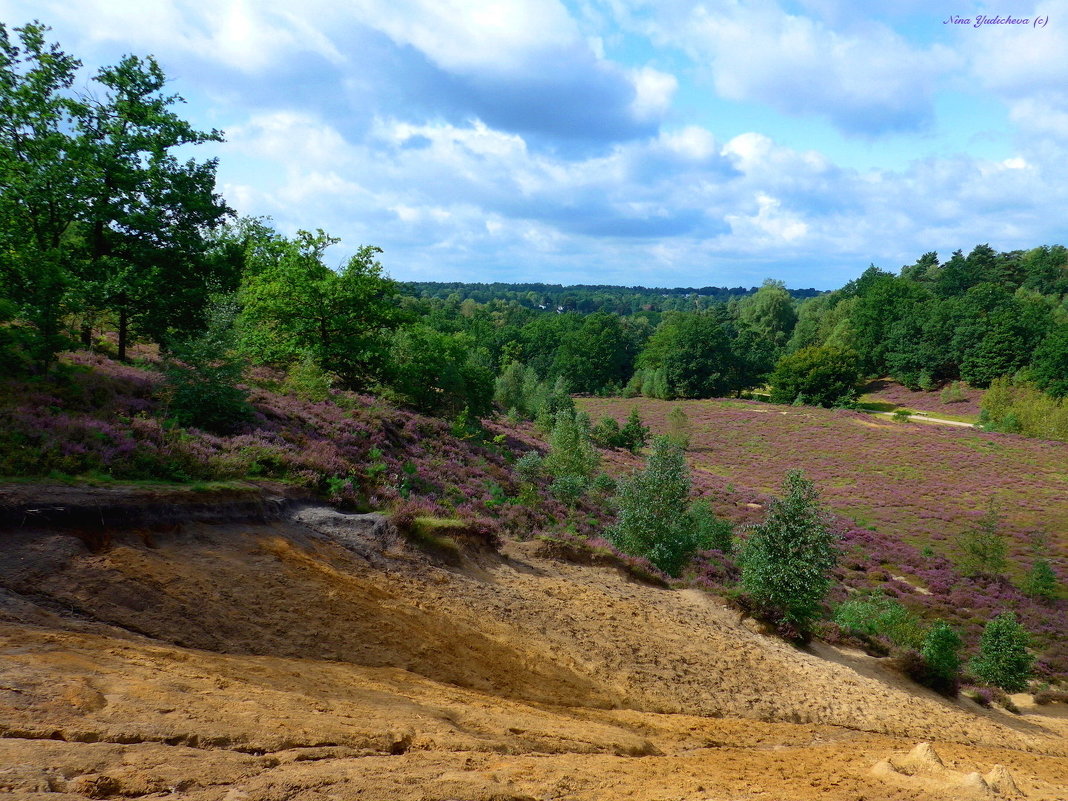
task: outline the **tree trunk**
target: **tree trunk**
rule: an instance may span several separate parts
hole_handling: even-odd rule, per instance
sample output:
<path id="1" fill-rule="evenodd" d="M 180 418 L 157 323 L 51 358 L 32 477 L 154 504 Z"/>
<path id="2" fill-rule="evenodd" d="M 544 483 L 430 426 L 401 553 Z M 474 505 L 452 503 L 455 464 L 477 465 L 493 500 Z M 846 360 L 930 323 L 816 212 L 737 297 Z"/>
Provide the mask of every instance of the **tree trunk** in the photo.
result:
<path id="1" fill-rule="evenodd" d="M 127 337 L 128 321 L 126 304 L 124 300 L 120 303 L 119 310 L 118 337 L 118 361 L 126 362 Z"/>

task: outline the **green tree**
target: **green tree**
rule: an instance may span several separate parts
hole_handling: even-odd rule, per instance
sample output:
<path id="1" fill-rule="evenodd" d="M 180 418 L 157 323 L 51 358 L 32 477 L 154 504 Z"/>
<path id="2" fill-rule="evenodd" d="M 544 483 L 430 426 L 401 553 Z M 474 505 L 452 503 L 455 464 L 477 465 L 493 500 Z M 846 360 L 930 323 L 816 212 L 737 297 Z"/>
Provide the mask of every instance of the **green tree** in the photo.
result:
<path id="1" fill-rule="evenodd" d="M 690 445 L 690 421 L 682 406 L 674 406 L 668 415 L 667 420 L 667 436 L 677 445 L 685 451 Z"/>
<path id="2" fill-rule="evenodd" d="M 315 234 L 300 230 L 295 240 L 277 239 L 254 252 L 239 295 L 244 306 L 241 319 L 242 347 L 255 361 L 288 365 L 310 353 L 323 368 L 338 375 L 348 388 L 364 388 L 384 375 L 390 334 L 400 323 L 400 313 L 395 298 L 397 286 L 382 274 L 382 266 L 374 257 L 381 249 L 371 246 L 361 247 L 340 272 L 333 272 L 322 263 L 325 249 L 338 241 L 320 230 Z"/>
<path id="3" fill-rule="evenodd" d="M 1031 376 L 1037 386 L 1056 398 L 1068 398 L 1068 321 L 1058 325 L 1051 330 L 1033 353 L 1030 368 Z"/>
<path id="4" fill-rule="evenodd" d="M 619 483 L 618 494 L 619 513 L 616 525 L 609 531 L 609 537 L 623 552 L 647 558 L 660 569 L 676 576 L 686 562 L 699 547 L 693 518 L 687 514 L 691 483 L 683 452 L 666 437 L 656 437 L 644 469 Z"/>
<path id="5" fill-rule="evenodd" d="M 805 403 L 830 407 L 854 391 L 860 379 L 860 372 L 856 353 L 828 345 L 802 349 L 781 359 L 769 380 L 772 388 L 771 401 L 777 403 L 792 403 L 801 397 Z"/>
<path id="6" fill-rule="evenodd" d="M 620 387 L 626 382 L 632 372 L 636 350 L 635 343 L 617 315 L 598 312 L 587 316 L 579 329 L 563 336 L 554 358 L 553 373 L 564 377 L 574 392 L 585 393 L 595 393 L 612 386 Z"/>
<path id="7" fill-rule="evenodd" d="M 83 174 L 79 190 L 86 201 L 82 230 L 86 251 L 79 289 L 89 311 L 112 311 L 117 315 L 119 359 L 125 358 L 131 323 L 137 323 L 158 341 L 172 332 L 188 333 L 196 327 L 213 286 L 202 257 L 206 247 L 204 233 L 220 224 L 230 210 L 215 192 L 216 160 L 179 162 L 174 150 L 208 142 L 223 142 L 220 131 L 199 132 L 172 110 L 183 98 L 165 93 L 166 77 L 154 58 L 128 55 L 115 66 L 101 68 L 93 80 L 103 90 L 80 101 L 76 121 Z"/>
<path id="8" fill-rule="evenodd" d="M 589 434 L 577 413 L 571 408 L 563 407 L 556 413 L 554 426 L 550 435 L 549 452 L 544 461 L 545 469 L 555 477 L 576 476 L 585 481 L 591 477 L 599 462 L 599 457 L 590 442 Z"/>
<path id="9" fill-rule="evenodd" d="M 830 530 L 826 514 L 819 505 L 819 496 L 814 484 L 799 471 L 791 471 L 783 483 L 783 497 L 773 500 L 765 521 L 753 527 L 741 545 L 738 560 L 742 570 L 741 583 L 746 592 L 782 622 L 793 626 L 803 633 L 808 632 L 820 613 L 820 605 L 831 584 L 831 572 L 837 562 L 836 536 Z"/>
<path id="10" fill-rule="evenodd" d="M 1047 600 L 1051 600 L 1056 597 L 1058 583 L 1057 578 L 1048 560 L 1044 558 L 1038 558 L 1034 563 L 1025 580 L 1023 588 L 1025 593 L 1032 597 Z"/>
<path id="11" fill-rule="evenodd" d="M 1010 692 L 1025 691 L 1035 658 L 1027 651 L 1030 637 L 1017 621 L 1014 612 L 1004 612 L 986 624 L 980 641 L 979 654 L 969 663 L 969 669 L 982 681 Z"/>
<path id="12" fill-rule="evenodd" d="M 481 360 L 473 339 L 466 333 L 445 334 L 420 323 L 399 328 L 394 334 L 389 351 L 388 363 L 383 378 L 403 402 L 422 412 L 433 415 L 455 416 L 465 409 L 476 417 L 488 415 L 492 408 L 493 386 L 492 372 L 484 365 L 488 360 L 484 353 Z"/>
<path id="13" fill-rule="evenodd" d="M 727 394 L 732 388 L 732 377 L 734 370 L 734 358 L 727 335 L 718 321 L 708 314 L 688 313 L 677 313 L 665 319 L 649 339 L 638 359 L 638 366 L 654 371 L 649 392 L 643 387 L 643 394 L 655 397 L 708 398 Z M 663 370 L 663 379 L 659 375 L 659 370 Z M 666 386 L 660 387 L 661 380 Z"/>
<path id="14" fill-rule="evenodd" d="M 81 63 L 43 38 L 48 28 L 36 22 L 14 29 L 18 41 L 13 41 L 7 27 L 0 22 L 0 300 L 7 299 L 5 315 L 22 330 L 19 336 L 4 336 L 9 348 L 21 345 L 30 359 L 46 363 L 65 342 L 60 319 L 68 311 L 72 263 L 77 249 L 69 234 L 83 207 L 79 186 L 81 168 L 76 157 L 76 140 L 71 132 L 78 108 L 68 94 Z M 13 368 L 19 359 L 11 358 L 7 364 Z"/>
<path id="15" fill-rule="evenodd" d="M 761 340 L 768 342 L 779 352 L 784 348 L 792 333 L 797 321 L 797 316 L 792 298 L 781 281 L 767 279 L 756 293 L 741 300 L 738 306 L 738 316 L 740 324 L 754 331 Z"/>
<path id="16" fill-rule="evenodd" d="M 976 527 L 963 533 L 957 542 L 963 553 L 961 564 L 962 572 L 969 576 L 988 575 L 995 576 L 1003 573 L 1007 565 L 1006 558 L 1007 546 L 1001 528 L 1001 516 L 995 504 L 992 500 L 986 511 Z"/>
<path id="17" fill-rule="evenodd" d="M 924 639 L 922 653 L 931 679 L 930 684 L 936 689 L 955 693 L 961 665 L 960 650 L 963 643 L 958 633 L 944 621 L 938 620 L 933 625 Z"/>
<path id="18" fill-rule="evenodd" d="M 633 407 L 624 426 L 620 429 L 619 438 L 620 445 L 633 453 L 637 453 L 648 444 L 649 428 L 643 424 L 637 408 Z"/>

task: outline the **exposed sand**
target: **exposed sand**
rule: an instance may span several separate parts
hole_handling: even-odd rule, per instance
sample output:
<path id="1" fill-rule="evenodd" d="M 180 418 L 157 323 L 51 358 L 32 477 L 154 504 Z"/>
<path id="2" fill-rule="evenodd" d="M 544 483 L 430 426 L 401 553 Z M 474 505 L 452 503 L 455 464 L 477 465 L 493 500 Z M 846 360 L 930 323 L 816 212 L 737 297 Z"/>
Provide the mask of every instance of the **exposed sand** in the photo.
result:
<path id="1" fill-rule="evenodd" d="M 1023 705 L 1020 717 L 943 699 L 888 672 L 880 660 L 819 644 L 804 652 L 760 632 L 709 595 L 642 585 L 614 568 L 577 565 L 546 559 L 538 543 L 509 543 L 503 556 L 472 553 L 459 568 L 439 565 L 382 530 L 328 510 L 309 508 L 290 521 L 271 525 L 183 525 L 172 531 L 114 534 L 111 547 L 94 554 L 70 535 L 24 530 L 0 534 L 0 790 L 21 798 L 175 797 L 229 801 L 264 799 L 716 799 L 941 799 L 1013 797 L 1003 778 L 975 783 L 1001 764 L 1022 797 L 1058 801 L 1068 798 L 1068 720 L 1060 706 Z M 920 741 L 935 746 L 943 771 L 908 772 L 905 758 Z"/>

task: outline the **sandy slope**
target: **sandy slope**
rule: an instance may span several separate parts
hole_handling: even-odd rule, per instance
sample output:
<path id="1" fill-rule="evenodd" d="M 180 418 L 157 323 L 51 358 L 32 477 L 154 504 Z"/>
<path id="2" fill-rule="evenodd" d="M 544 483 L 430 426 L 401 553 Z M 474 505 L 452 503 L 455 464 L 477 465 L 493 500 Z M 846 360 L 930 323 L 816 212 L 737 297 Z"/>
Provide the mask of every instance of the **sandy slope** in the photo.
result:
<path id="1" fill-rule="evenodd" d="M 701 593 L 647 587 L 611 568 L 575 565 L 547 559 L 537 543 L 509 543 L 504 556 L 473 554 L 459 567 L 442 566 L 378 529 L 326 510 L 309 508 L 275 525 L 186 525 L 168 533 L 128 532 L 95 555 L 70 535 L 26 530 L 0 533 L 0 791 L 28 798 L 137 796 L 209 799 L 839 799 L 1002 798 L 967 777 L 1005 764 L 1025 798 L 1068 799 L 1068 725 L 1057 709 L 1031 708 L 1020 718 L 945 701 L 889 675 L 877 660 L 820 646 L 806 653 L 757 632 L 752 624 Z M 903 757 L 920 741 L 932 741 L 945 764 L 914 771 Z"/>

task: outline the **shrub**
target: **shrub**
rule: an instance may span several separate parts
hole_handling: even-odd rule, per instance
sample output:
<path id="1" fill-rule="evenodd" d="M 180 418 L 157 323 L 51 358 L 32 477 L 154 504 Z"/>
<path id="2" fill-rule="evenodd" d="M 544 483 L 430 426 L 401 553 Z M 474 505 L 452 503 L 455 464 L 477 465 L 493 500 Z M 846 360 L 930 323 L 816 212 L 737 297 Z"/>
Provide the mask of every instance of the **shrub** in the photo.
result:
<path id="1" fill-rule="evenodd" d="M 607 449 L 620 447 L 620 427 L 614 418 L 609 417 L 605 417 L 591 430 L 591 440 L 600 447 Z"/>
<path id="2" fill-rule="evenodd" d="M 958 691 L 961 662 L 959 653 L 963 641 L 955 630 L 942 620 L 937 620 L 925 638 L 922 651 L 929 673 L 928 680 L 923 683 L 941 692 L 953 695 Z"/>
<path id="3" fill-rule="evenodd" d="M 523 454 L 516 462 L 514 466 L 515 471 L 521 479 L 527 482 L 533 483 L 544 474 L 544 460 L 537 451 L 532 450 Z"/>
<path id="4" fill-rule="evenodd" d="M 859 358 L 852 351 L 828 346 L 815 346 L 804 348 L 782 358 L 769 379 L 772 388 L 771 399 L 774 403 L 797 403 L 799 399 L 810 404 L 831 407 L 842 397 L 854 391 L 860 378 Z"/>
<path id="5" fill-rule="evenodd" d="M 572 474 L 565 474 L 554 479 L 550 487 L 551 493 L 561 501 L 570 506 L 574 506 L 585 492 L 587 482 L 583 477 Z"/>
<path id="6" fill-rule="evenodd" d="M 647 558 L 660 569 L 672 575 L 677 575 L 685 563 L 698 548 L 693 521 L 687 513 L 690 479 L 683 452 L 666 437 L 656 437 L 644 470 L 620 482 L 618 499 L 619 509 L 618 521 L 608 535 L 614 544 L 626 553 Z"/>
<path id="7" fill-rule="evenodd" d="M 791 471 L 783 482 L 784 497 L 774 500 L 764 522 L 751 528 L 748 536 L 742 543 L 738 559 L 742 572 L 742 586 L 758 603 L 772 610 L 779 622 L 795 627 L 803 634 L 809 631 L 819 615 L 821 603 L 831 584 L 831 573 L 837 562 L 836 537 L 829 529 L 827 515 L 819 506 L 819 496 L 812 482 L 806 479 L 800 471 Z"/>
<path id="8" fill-rule="evenodd" d="M 961 535 L 958 539 L 958 544 L 964 554 L 960 566 L 963 573 L 969 576 L 987 575 L 996 576 L 1006 569 L 1006 543 L 1001 531 L 1001 519 L 995 504 L 991 501 L 986 512 L 976 528 Z"/>
<path id="9" fill-rule="evenodd" d="M 876 594 L 871 596 L 847 601 L 838 606 L 834 614 L 834 622 L 847 631 L 872 636 L 884 636 L 897 646 L 912 648 L 919 648 L 923 639 L 918 619 L 900 602 L 881 594 Z"/>
<path id="10" fill-rule="evenodd" d="M 701 499 L 691 503 L 688 513 L 693 522 L 695 539 L 699 550 L 718 550 L 725 554 L 729 555 L 733 553 L 733 528 L 730 522 L 716 516 L 707 500 Z"/>
<path id="11" fill-rule="evenodd" d="M 637 408 L 632 408 L 627 421 L 619 433 L 619 442 L 621 447 L 625 448 L 633 453 L 637 453 L 648 444 L 649 427 L 644 426 L 639 415 Z"/>
<path id="12" fill-rule="evenodd" d="M 324 370 L 309 355 L 290 366 L 282 386 L 282 391 L 310 401 L 321 402 L 329 398 L 333 380 L 332 376 Z"/>
<path id="13" fill-rule="evenodd" d="M 597 467 L 599 458 L 592 447 L 582 421 L 572 407 L 559 410 L 550 438 L 550 451 L 544 461 L 545 469 L 554 476 L 577 476 L 584 480 L 588 480 Z"/>
<path id="14" fill-rule="evenodd" d="M 168 402 L 170 416 L 181 425 L 195 427 L 218 434 L 229 434 L 251 418 L 252 410 L 247 400 L 247 392 L 236 385 L 241 379 L 243 364 L 233 354 L 233 323 L 237 309 L 231 301 L 215 301 L 210 309 L 207 329 L 201 336 L 175 345 L 173 351 L 176 358 L 168 361 L 165 370 L 167 380 L 164 394 Z"/>
<path id="15" fill-rule="evenodd" d="M 1035 561 L 1025 580 L 1023 588 L 1025 593 L 1031 597 L 1047 600 L 1051 600 L 1057 596 L 1057 578 L 1046 558 L 1040 558 Z"/>
<path id="16" fill-rule="evenodd" d="M 979 653 L 970 663 L 969 670 L 982 681 L 1010 692 L 1018 692 L 1024 690 L 1031 675 L 1034 659 L 1028 651 L 1029 635 L 1018 623 L 1013 612 L 1005 612 L 988 622 L 981 637 Z"/>
<path id="17" fill-rule="evenodd" d="M 667 417 L 667 436 L 681 448 L 684 450 L 688 449 L 690 445 L 690 420 L 681 406 L 674 406 Z"/>

